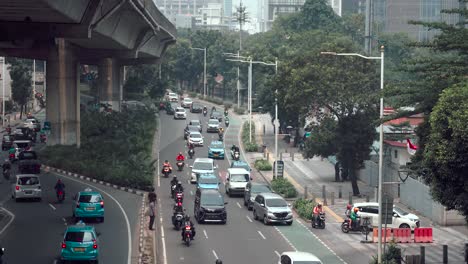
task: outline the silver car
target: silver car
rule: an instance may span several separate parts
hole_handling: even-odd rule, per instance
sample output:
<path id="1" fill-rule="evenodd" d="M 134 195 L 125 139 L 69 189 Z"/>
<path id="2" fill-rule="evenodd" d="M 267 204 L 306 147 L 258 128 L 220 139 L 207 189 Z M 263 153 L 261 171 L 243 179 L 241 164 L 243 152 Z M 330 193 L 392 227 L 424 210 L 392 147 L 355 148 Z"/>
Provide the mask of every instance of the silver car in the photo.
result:
<path id="1" fill-rule="evenodd" d="M 271 223 L 286 223 L 287 225 L 291 225 L 293 221 L 293 217 L 292 212 L 289 206 L 282 196 L 274 193 L 259 193 L 255 198 L 253 204 L 253 216 L 255 220 L 263 220 L 264 224 L 267 225 Z"/>
<path id="2" fill-rule="evenodd" d="M 208 134 L 210 132 L 218 132 L 220 125 L 219 121 L 216 119 L 210 119 L 208 122 L 207 126 L 207 130 Z"/>
<path id="3" fill-rule="evenodd" d="M 14 184 L 12 184 L 12 192 L 11 197 L 17 201 L 20 199 L 36 199 L 41 200 L 42 196 L 42 191 L 41 186 L 40 179 L 38 175 L 30 174 L 19 174 L 16 175 Z"/>
<path id="4" fill-rule="evenodd" d="M 248 210 L 252 210 L 254 200 L 259 193 L 269 193 L 273 192 L 268 184 L 255 182 L 250 181 L 246 186 L 245 188 L 244 197 L 244 204 L 247 208 Z"/>

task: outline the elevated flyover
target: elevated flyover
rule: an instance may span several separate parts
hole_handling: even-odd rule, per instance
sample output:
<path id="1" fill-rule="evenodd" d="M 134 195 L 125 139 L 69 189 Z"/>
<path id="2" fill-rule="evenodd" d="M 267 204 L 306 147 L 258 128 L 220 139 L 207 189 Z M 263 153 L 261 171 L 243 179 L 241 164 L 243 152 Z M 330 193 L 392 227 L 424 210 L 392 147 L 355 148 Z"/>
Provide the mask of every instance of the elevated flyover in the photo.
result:
<path id="1" fill-rule="evenodd" d="M 99 94 L 101 101 L 111 102 L 114 109 L 120 109 L 123 81 L 123 66 L 147 63 L 157 63 L 168 47 L 176 41 L 176 28 L 157 8 L 152 0 L 0 0 L 0 56 L 11 56 L 25 58 L 46 60 L 47 102 L 46 110 L 47 120 L 51 122 L 51 133 L 47 144 L 80 144 L 80 99 L 78 86 L 79 82 L 79 64 L 98 65 L 99 75 Z"/>

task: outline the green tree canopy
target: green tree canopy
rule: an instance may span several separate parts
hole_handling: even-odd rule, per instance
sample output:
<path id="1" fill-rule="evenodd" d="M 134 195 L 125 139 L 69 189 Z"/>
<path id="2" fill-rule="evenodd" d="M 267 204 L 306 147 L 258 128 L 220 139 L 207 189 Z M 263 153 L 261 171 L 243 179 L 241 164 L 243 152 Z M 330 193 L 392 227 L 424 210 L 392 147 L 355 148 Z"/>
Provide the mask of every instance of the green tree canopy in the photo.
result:
<path id="1" fill-rule="evenodd" d="M 26 112 L 26 106 L 32 96 L 32 78 L 31 69 L 27 62 L 27 61 L 19 59 L 14 60 L 9 68 L 10 70 L 10 74 L 12 82 L 11 84 L 12 92 L 12 98 L 21 108 L 20 114 L 20 118 L 22 118 L 23 108 Z"/>

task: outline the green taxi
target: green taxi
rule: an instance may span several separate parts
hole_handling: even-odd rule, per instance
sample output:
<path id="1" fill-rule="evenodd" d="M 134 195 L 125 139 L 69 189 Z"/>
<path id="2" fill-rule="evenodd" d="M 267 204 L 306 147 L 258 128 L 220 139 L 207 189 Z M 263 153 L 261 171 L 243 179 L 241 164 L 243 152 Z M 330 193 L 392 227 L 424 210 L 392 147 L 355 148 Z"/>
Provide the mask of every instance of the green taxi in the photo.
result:
<path id="1" fill-rule="evenodd" d="M 96 218 L 103 222 L 104 222 L 104 201 L 102 195 L 98 192 L 94 191 L 88 188 L 82 191 L 75 195 L 74 200 L 75 201 L 72 205 L 73 217 L 77 220 L 85 218 Z"/>
<path id="2" fill-rule="evenodd" d="M 63 240 L 61 244 L 61 259 L 63 263 L 68 263 L 68 261 L 90 261 L 97 264 L 98 262 L 99 251 L 97 234 L 95 228 L 92 226 L 88 226 L 80 220 L 76 225 L 68 226 L 65 232 Z"/>

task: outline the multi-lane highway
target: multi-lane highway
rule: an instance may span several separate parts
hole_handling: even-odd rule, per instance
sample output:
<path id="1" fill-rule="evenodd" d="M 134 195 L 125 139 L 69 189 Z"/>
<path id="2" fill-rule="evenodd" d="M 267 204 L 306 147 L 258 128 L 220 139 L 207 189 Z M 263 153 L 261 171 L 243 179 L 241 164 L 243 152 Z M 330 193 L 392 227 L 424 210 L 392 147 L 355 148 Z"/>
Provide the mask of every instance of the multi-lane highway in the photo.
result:
<path id="1" fill-rule="evenodd" d="M 100 192 L 104 196 L 105 212 L 105 223 L 91 222 L 87 223 L 93 225 L 99 233 L 100 263 L 119 264 L 131 264 L 132 254 L 137 248 L 134 243 L 135 242 L 138 212 L 141 205 L 141 196 L 113 189 L 113 188 L 78 180 L 73 177 L 43 171 L 40 177 L 43 193 L 42 201 L 25 201 L 15 202 L 11 197 L 11 182 L 2 179 L 0 186 L 0 205 L 14 215 L 13 219 L 8 225 L 8 221 L 2 222 L 6 228 L 0 235 L 1 247 L 6 248 L 5 257 L 6 263 L 31 263 L 44 264 L 59 263 L 60 246 L 66 226 L 75 223 L 71 216 L 73 203 L 71 197 L 78 192 L 88 187 Z M 58 177 L 65 183 L 66 200 L 62 203 L 57 203 L 54 187 Z M 2 152 L 1 157 L 4 161 L 7 157 L 7 152 Z M 41 143 L 37 143 L 37 147 L 41 147 Z"/>
<path id="2" fill-rule="evenodd" d="M 157 230 L 161 235 L 161 247 L 159 257 L 163 263 L 214 263 L 217 258 L 223 259 L 223 263 L 254 263 L 258 264 L 277 263 L 279 254 L 285 251 L 296 250 L 308 251 L 326 257 L 327 263 L 338 263 L 342 262 L 304 227 L 296 223 L 291 226 L 266 226 L 260 222 L 253 220 L 252 213 L 245 208 L 241 197 L 229 197 L 225 195 L 225 199 L 228 203 L 227 208 L 228 220 L 226 225 L 218 224 L 197 224 L 193 217 L 193 203 L 196 186 L 189 183 L 190 168 L 186 167 L 183 172 L 173 171 L 184 184 L 185 191 L 184 206 L 194 222 L 196 227 L 197 233 L 195 241 L 190 247 L 186 247 L 181 240 L 180 232 L 174 230 L 171 221 L 173 201 L 170 196 L 170 178 L 158 178 L 158 186 L 160 217 L 162 224 Z M 211 141 L 219 139 L 216 133 L 206 133 L 206 124 L 209 119 L 201 114 L 193 114 L 187 111 L 187 120 L 173 120 L 173 116 L 161 112 L 161 130 L 160 163 L 167 159 L 175 167 L 175 159 L 178 152 L 182 151 L 186 153 L 186 143 L 183 137 L 183 129 L 190 120 L 199 119 L 203 123 L 204 147 L 196 147 L 196 157 L 207 157 L 207 149 Z M 230 118 L 231 124 L 226 132 L 225 141 L 227 152 L 232 144 L 239 145 L 238 137 L 241 121 L 235 118 Z M 228 159 L 214 161 L 218 166 L 217 173 L 223 182 L 229 163 Z M 295 238 L 301 245 L 291 243 L 287 236 Z M 194 160 L 187 159 L 186 165 L 192 165 Z M 224 184 L 220 188 L 221 194 L 225 193 Z M 254 175 L 254 180 L 261 181 L 257 179 Z M 209 110 L 212 105 L 208 105 Z"/>

